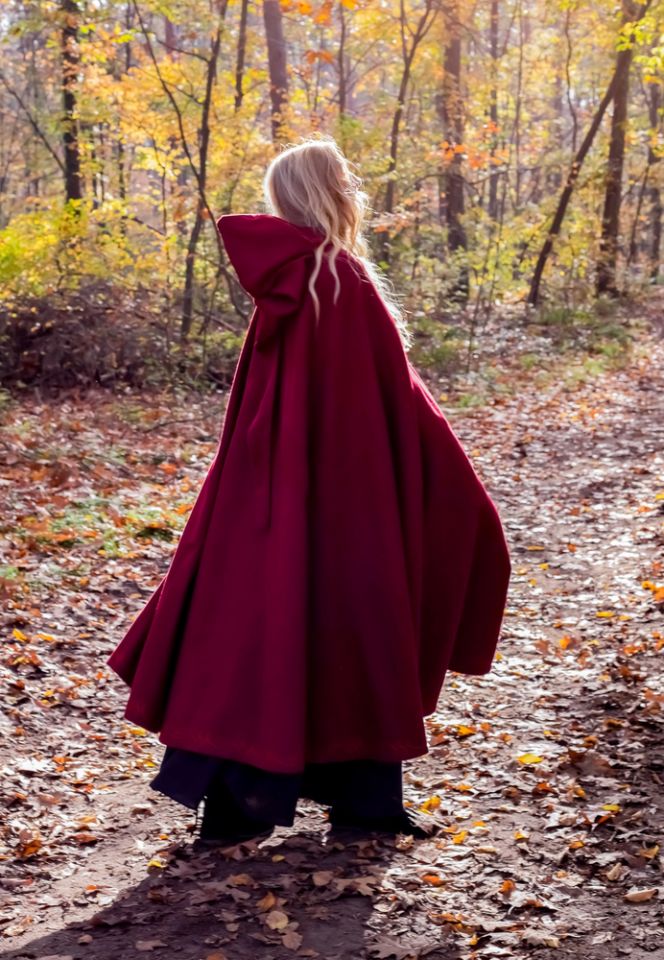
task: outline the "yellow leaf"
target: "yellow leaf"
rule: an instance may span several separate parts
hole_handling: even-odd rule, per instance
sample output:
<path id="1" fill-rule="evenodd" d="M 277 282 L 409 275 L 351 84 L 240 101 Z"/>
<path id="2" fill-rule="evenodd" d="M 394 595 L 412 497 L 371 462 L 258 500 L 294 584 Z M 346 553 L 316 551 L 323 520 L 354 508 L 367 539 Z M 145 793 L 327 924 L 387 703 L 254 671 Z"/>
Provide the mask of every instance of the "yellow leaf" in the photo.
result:
<path id="1" fill-rule="evenodd" d="M 603 804 L 601 809 L 613 812 L 618 812 L 621 810 L 621 806 L 618 804 Z"/>
<path id="2" fill-rule="evenodd" d="M 533 753 L 526 753 L 517 757 L 518 762 L 525 765 L 529 765 L 536 764 L 542 762 L 544 758 Z"/>
<path id="3" fill-rule="evenodd" d="M 283 911 L 277 910 L 272 910 L 267 915 L 265 919 L 266 924 L 270 929 L 277 930 L 284 930 L 289 924 L 289 917 Z"/>
<path id="4" fill-rule="evenodd" d="M 458 736 L 464 737 L 469 736 L 477 732 L 476 728 L 470 726 L 460 725 L 456 728 Z"/>
<path id="5" fill-rule="evenodd" d="M 452 837 L 452 842 L 455 844 L 459 844 L 463 843 L 468 835 L 468 830 L 461 830 Z"/>
<path id="6" fill-rule="evenodd" d="M 615 615 L 615 611 L 603 610 L 601 611 L 596 611 L 596 616 L 602 618 L 610 618 Z"/>
<path id="7" fill-rule="evenodd" d="M 441 799 L 438 795 L 434 795 L 423 802 L 420 806 L 420 810 L 424 812 L 430 812 L 435 809 L 439 808 L 441 804 Z"/>
<path id="8" fill-rule="evenodd" d="M 23 642 L 28 640 L 28 638 L 22 631 L 17 628 L 12 629 L 12 634 L 15 639 Z"/>

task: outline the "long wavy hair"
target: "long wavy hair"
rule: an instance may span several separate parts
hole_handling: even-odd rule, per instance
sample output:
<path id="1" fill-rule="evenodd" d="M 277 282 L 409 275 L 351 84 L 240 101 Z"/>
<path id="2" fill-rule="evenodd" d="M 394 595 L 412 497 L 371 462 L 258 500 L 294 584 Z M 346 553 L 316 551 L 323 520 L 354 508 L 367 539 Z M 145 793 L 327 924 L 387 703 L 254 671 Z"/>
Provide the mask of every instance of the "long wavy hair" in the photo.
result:
<path id="1" fill-rule="evenodd" d="M 315 229 L 324 235 L 323 241 L 316 247 L 314 267 L 309 280 L 309 290 L 314 302 L 316 317 L 320 315 L 320 302 L 315 287 L 326 249 L 328 263 L 335 280 L 334 303 L 338 299 L 341 283 L 334 263 L 341 249 L 360 262 L 396 324 L 405 349 L 412 345 L 411 334 L 390 282 L 370 259 L 368 245 L 362 233 L 363 224 L 367 209 L 367 194 L 363 191 L 361 178 L 354 173 L 348 160 L 331 136 L 305 140 L 283 149 L 269 164 L 263 183 L 266 203 L 273 214 L 292 223 Z"/>

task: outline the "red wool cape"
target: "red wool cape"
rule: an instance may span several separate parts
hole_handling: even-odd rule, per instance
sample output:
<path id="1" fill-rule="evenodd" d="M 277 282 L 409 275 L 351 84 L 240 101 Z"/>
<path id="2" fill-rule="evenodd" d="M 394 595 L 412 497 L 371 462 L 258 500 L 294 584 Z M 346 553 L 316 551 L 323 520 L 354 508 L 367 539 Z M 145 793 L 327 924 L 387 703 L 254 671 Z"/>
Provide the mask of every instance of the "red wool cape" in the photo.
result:
<path id="1" fill-rule="evenodd" d="M 296 773 L 307 763 L 356 759 L 405 760 L 427 752 L 423 717 L 434 712 L 447 669 L 483 675 L 491 666 L 503 616 L 511 565 L 499 514 L 453 431 L 405 353 L 396 326 L 360 263 L 342 252 L 336 259 L 341 291 L 334 305 L 334 278 L 325 259 L 316 286 L 322 308 L 317 325 L 308 283 L 321 234 L 270 215 L 226 215 L 217 222 L 230 260 L 255 305 L 234 374 L 218 448 L 165 576 L 106 663 L 131 687 L 125 718 L 152 731 L 167 745 L 244 762 L 273 772 Z"/>

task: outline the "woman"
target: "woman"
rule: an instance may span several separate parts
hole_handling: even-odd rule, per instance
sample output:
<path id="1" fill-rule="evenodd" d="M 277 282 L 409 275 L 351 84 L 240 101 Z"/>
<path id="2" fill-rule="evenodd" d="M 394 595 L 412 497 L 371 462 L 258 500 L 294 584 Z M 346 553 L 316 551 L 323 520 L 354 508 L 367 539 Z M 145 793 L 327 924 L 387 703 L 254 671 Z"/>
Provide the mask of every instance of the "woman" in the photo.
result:
<path id="1" fill-rule="evenodd" d="M 229 258 L 255 306 L 234 375 L 219 446 L 166 575 L 107 662 L 131 687 L 125 718 L 157 733 L 167 748 L 154 788 L 195 809 L 206 798 L 200 838 L 226 843 L 268 834 L 276 824 L 292 825 L 298 795 L 329 805 L 332 826 L 425 834 L 402 807 L 401 763 L 427 752 L 423 717 L 434 711 L 447 669 L 481 675 L 490 669 L 500 629 L 510 572 L 509 556 L 498 513 L 440 409 L 407 358 L 408 332 L 386 284 L 368 258 L 362 231 L 366 194 L 333 140 L 323 139 L 304 142 L 281 152 L 268 168 L 264 186 L 272 214 L 223 216 L 217 223 Z"/>

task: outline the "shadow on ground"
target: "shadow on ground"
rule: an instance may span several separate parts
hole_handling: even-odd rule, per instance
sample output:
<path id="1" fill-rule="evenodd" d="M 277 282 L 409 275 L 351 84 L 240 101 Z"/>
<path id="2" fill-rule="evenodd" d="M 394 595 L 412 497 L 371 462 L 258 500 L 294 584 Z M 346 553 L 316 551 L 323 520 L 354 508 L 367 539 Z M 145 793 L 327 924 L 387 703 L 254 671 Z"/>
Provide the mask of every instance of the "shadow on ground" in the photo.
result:
<path id="1" fill-rule="evenodd" d="M 232 960 L 254 956 L 269 958 L 303 956 L 333 958 L 356 958 L 366 950 L 367 924 L 372 912 L 372 898 L 396 848 L 394 840 L 335 838 L 326 833 L 276 835 L 265 842 L 232 848 L 197 849 L 191 843 L 172 845 L 156 858 L 147 879 L 123 891 L 113 902 L 90 917 L 33 940 L 3 956 L 8 960 L 23 958 L 90 958 L 112 960 L 147 956 Z"/>

